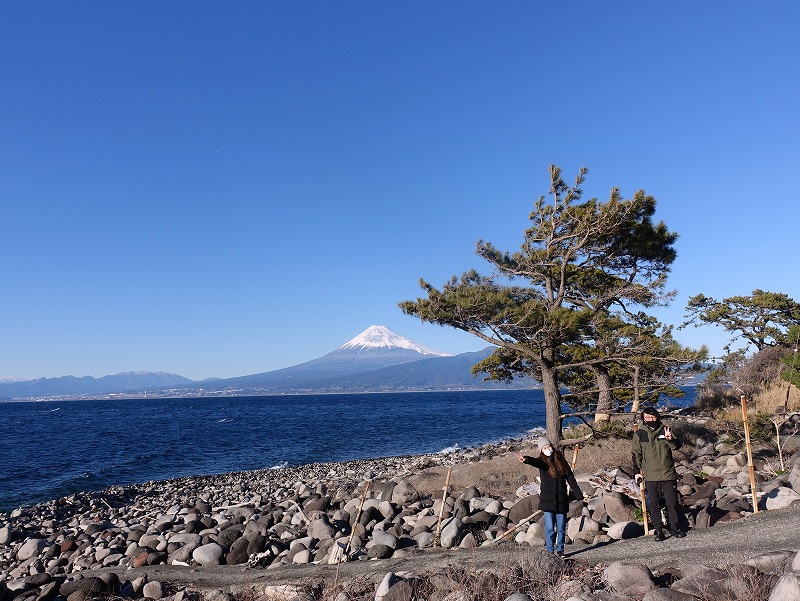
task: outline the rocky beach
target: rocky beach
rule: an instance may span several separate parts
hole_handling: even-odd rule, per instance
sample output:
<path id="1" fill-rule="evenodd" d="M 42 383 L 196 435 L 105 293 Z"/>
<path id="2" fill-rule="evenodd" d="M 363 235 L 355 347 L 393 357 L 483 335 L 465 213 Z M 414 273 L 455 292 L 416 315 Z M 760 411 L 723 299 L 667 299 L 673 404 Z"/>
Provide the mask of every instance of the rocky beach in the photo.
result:
<path id="1" fill-rule="evenodd" d="M 580 449 L 575 471 L 586 501 L 572 503 L 567 529 L 568 542 L 565 559 L 546 553 L 534 472 L 520 465 L 513 453 L 537 453 L 530 439 L 517 439 L 449 453 L 373 459 L 168 480 L 80 493 L 0 515 L 0 601 L 81 601 L 95 597 L 143 598 L 286 599 L 374 599 L 378 600 L 555 599 L 559 601 L 739 599 L 800 600 L 800 451 L 788 456 L 781 471 L 773 444 L 754 447 L 760 513 L 752 513 L 747 459 L 742 447 L 719 441 L 702 425 L 683 422 L 674 427 L 687 443 L 675 455 L 684 510 L 691 529 L 687 538 L 657 542 L 643 535 L 639 491 L 629 470 L 629 442 L 624 439 L 599 440 Z"/>

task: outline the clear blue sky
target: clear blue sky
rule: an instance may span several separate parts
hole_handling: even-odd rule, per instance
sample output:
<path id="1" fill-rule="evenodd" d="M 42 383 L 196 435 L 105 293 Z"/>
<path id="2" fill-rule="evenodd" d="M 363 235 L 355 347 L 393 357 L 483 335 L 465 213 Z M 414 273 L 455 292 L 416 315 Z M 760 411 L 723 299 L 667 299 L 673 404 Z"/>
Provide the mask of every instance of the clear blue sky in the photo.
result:
<path id="1" fill-rule="evenodd" d="M 438 286 L 469 268 L 488 269 L 474 253 L 478 238 L 510 250 L 518 248 L 533 201 L 548 190 L 547 164 L 560 164 L 571 181 L 581 165 L 589 168 L 585 197 L 606 198 L 613 185 L 628 197 L 641 187 L 658 199 L 658 216 L 680 235 L 670 285 L 680 291 L 673 306 L 659 315 L 668 323 L 680 323 L 686 299 L 700 292 L 720 298 L 761 288 L 800 297 L 798 246 L 800 142 L 800 4 L 795 2 L 588 2 L 256 1 L 214 2 L 1 0 L 0 16 L 0 377 L 98 376 L 130 370 L 166 371 L 194 378 L 235 376 L 291 366 L 331 351 L 372 324 L 384 325 L 415 341 L 454 354 L 485 346 L 467 334 L 420 323 L 399 311 L 397 302 L 418 296 L 420 276 Z M 725 334 L 707 326 L 677 334 L 684 344 L 708 343 L 715 354 L 727 341 Z"/>

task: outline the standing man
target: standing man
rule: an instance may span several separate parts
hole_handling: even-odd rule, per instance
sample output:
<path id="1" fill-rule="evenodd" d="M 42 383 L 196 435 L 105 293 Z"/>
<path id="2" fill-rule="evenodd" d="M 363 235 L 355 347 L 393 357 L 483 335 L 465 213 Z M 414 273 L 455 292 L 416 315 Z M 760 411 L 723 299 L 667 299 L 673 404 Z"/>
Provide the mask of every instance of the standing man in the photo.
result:
<path id="1" fill-rule="evenodd" d="M 685 537 L 687 533 L 680 528 L 680 518 L 678 510 L 677 474 L 672 455 L 672 450 L 681 448 L 681 442 L 673 434 L 670 428 L 662 424 L 659 413 L 655 408 L 647 407 L 642 411 L 641 416 L 645 427 L 634 432 L 632 440 L 632 461 L 637 485 L 644 478 L 645 484 L 651 507 L 650 515 L 656 542 L 665 540 L 661 511 L 661 507 L 666 507 L 672 536 L 679 538 Z"/>

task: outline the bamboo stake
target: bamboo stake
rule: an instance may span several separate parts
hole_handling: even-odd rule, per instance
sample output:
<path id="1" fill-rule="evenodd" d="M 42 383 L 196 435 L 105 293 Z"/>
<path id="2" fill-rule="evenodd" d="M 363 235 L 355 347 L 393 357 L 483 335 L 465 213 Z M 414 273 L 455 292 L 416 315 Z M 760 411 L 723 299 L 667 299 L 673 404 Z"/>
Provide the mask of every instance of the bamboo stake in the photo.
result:
<path id="1" fill-rule="evenodd" d="M 571 470 L 574 472 L 578 452 L 580 445 L 576 444 L 573 448 L 573 454 L 571 462 Z M 567 482 L 567 494 L 569 497 L 571 490 L 571 486 Z"/>
<path id="2" fill-rule="evenodd" d="M 361 498 L 360 503 L 356 517 L 354 521 L 348 541 L 342 553 L 337 557 L 335 578 L 333 588 L 335 590 L 338 584 L 339 568 L 342 557 L 348 555 L 354 533 L 354 531 L 360 517 L 369 487 L 370 481 L 367 479 Z"/>
<path id="3" fill-rule="evenodd" d="M 785 466 L 782 454 L 782 448 L 780 434 L 780 423 L 777 420 L 773 421 L 776 431 L 776 438 L 779 455 L 780 467 L 781 471 L 785 471 Z"/>
<path id="4" fill-rule="evenodd" d="M 447 468 L 448 470 L 445 485 L 443 491 L 442 502 L 439 513 L 436 532 L 433 543 L 433 547 L 440 546 L 440 539 L 443 515 L 444 510 L 448 493 L 448 488 L 452 470 L 452 466 Z"/>
<path id="5" fill-rule="evenodd" d="M 371 481 L 366 481 L 364 490 L 361 499 L 358 511 L 352 528 L 351 529 L 351 533 L 344 551 L 344 555 L 348 554 L 350 549 L 352 540 L 354 533 L 355 527 L 358 523 L 363 507 L 369 487 Z"/>
<path id="6" fill-rule="evenodd" d="M 648 520 L 648 515 L 643 472 L 640 465 L 640 472 L 642 479 L 639 484 L 640 492 L 640 497 L 642 509 L 643 521 L 645 536 L 648 536 L 650 532 Z M 634 434 L 635 436 L 639 428 L 639 425 L 635 423 L 633 427 Z"/>
<path id="7" fill-rule="evenodd" d="M 579 449 L 580 449 L 580 444 L 576 444 L 573 450 L 573 454 L 571 462 L 571 468 L 574 472 L 575 467 Z"/>
<path id="8" fill-rule="evenodd" d="M 749 431 L 749 427 L 747 413 L 747 405 L 746 398 L 743 394 L 741 397 L 741 402 L 747 452 L 751 488 L 751 492 L 753 499 L 753 512 L 758 513 L 759 512 L 756 494 L 755 475 L 752 454 L 752 449 Z"/>
<path id="9" fill-rule="evenodd" d="M 492 545 L 496 544 L 498 543 L 510 535 L 518 531 L 521 526 L 528 523 L 542 513 L 542 510 L 538 510 L 520 522 L 515 526 L 507 531 L 501 536 L 495 539 L 488 544 Z"/>

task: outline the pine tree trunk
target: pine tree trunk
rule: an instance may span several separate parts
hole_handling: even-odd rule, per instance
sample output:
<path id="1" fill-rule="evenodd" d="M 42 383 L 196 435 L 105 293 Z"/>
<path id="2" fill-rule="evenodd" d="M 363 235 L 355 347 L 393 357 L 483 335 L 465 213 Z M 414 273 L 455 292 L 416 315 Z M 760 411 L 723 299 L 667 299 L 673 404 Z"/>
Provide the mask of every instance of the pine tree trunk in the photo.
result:
<path id="1" fill-rule="evenodd" d="M 598 387 L 598 402 L 595 413 L 594 420 L 596 424 L 604 424 L 610 421 L 610 414 L 612 407 L 613 400 L 611 388 L 612 386 L 611 379 L 607 370 L 601 366 L 592 366 L 591 369 L 595 376 Z"/>
<path id="2" fill-rule="evenodd" d="M 557 371 L 552 365 L 541 364 L 541 369 L 542 383 L 545 400 L 546 418 L 546 431 L 547 437 L 553 445 L 558 445 L 562 438 L 561 415 L 561 399 L 557 376 Z"/>

